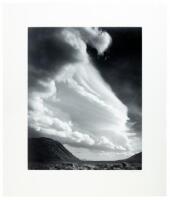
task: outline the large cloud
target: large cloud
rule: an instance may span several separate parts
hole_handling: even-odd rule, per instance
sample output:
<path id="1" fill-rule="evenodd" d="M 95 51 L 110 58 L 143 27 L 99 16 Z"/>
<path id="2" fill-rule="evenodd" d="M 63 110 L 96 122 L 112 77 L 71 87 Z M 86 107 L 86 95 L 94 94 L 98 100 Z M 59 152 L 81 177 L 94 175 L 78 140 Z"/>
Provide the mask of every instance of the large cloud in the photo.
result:
<path id="1" fill-rule="evenodd" d="M 29 114 L 29 131 L 30 137 L 46 136 L 60 141 L 76 154 L 81 157 L 93 158 L 87 151 L 91 150 L 92 154 L 103 154 L 105 158 L 114 159 L 115 153 L 119 154 L 119 157 L 133 153 L 138 150 L 134 146 L 129 134 L 127 108 L 117 97 L 110 87 L 102 78 L 100 74 L 92 63 L 86 49 L 88 44 L 96 48 L 100 55 L 108 48 L 111 43 L 111 38 L 107 33 L 95 28 L 60 28 L 58 29 L 31 29 L 29 32 Z M 77 154 L 77 149 L 81 149 L 81 153 Z"/>

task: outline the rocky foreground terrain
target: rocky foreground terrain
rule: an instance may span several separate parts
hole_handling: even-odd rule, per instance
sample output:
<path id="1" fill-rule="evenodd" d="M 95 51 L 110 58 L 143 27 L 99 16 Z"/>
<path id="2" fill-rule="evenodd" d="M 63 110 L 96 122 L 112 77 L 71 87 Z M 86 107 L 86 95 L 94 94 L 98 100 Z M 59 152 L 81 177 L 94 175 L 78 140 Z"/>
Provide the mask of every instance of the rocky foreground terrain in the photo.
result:
<path id="1" fill-rule="evenodd" d="M 47 138 L 30 138 L 28 142 L 28 169 L 35 170 L 141 170 L 142 168 L 142 153 L 135 154 L 135 155 L 129 158 L 124 160 L 114 161 L 83 161 L 77 158 L 72 154 L 60 143 L 51 139 Z"/>

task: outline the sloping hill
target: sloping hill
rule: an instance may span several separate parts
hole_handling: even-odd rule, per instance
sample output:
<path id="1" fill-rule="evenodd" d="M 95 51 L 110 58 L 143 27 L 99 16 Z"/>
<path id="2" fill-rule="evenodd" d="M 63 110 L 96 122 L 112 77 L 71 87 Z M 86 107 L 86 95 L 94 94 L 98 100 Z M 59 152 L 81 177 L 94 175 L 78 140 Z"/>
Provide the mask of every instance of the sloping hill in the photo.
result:
<path id="1" fill-rule="evenodd" d="M 142 169 L 142 153 L 139 153 L 134 155 L 129 158 L 123 160 L 111 161 L 84 161 L 80 160 L 77 158 L 71 153 L 59 142 L 48 138 L 42 137 L 40 138 L 29 138 L 28 143 L 28 169 L 34 169 L 32 170 L 39 169 L 53 169 L 62 170 L 60 169 L 69 170 L 77 169 L 80 170 L 138 170 Z"/>
<path id="2" fill-rule="evenodd" d="M 40 138 L 29 138 L 28 143 L 28 161 L 31 162 L 40 162 L 47 163 L 52 161 L 53 162 L 57 161 L 58 162 L 72 162 L 80 160 L 73 155 L 60 143 L 51 139 L 43 137 Z"/>
<path id="3" fill-rule="evenodd" d="M 127 162 L 133 163 L 131 162 L 137 163 L 141 163 L 142 161 L 142 152 L 141 152 L 137 154 L 136 154 L 125 160 Z"/>

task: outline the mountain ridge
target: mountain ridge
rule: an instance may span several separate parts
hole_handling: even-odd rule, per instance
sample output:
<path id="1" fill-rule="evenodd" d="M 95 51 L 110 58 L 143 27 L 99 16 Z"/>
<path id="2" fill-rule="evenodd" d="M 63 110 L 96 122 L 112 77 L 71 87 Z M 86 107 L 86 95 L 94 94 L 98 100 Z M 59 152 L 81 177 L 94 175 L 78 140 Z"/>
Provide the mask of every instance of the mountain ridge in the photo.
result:
<path id="1" fill-rule="evenodd" d="M 142 157 L 142 152 L 141 152 L 123 160 L 111 161 L 84 161 L 79 159 L 75 156 L 69 151 L 59 142 L 50 138 L 42 137 L 38 138 L 29 138 L 28 141 L 28 168 L 31 169 L 100 169 L 141 169 Z"/>

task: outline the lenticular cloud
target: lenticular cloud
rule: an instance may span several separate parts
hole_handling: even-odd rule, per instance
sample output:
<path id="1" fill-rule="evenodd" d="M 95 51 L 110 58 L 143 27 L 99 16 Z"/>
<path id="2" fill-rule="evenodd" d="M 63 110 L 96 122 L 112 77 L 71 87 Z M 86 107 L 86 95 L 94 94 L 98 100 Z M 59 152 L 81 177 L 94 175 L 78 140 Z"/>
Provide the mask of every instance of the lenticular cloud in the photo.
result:
<path id="1" fill-rule="evenodd" d="M 60 73 L 56 78 L 55 82 L 56 86 L 56 95 L 58 99 L 57 105 L 64 113 L 68 113 L 75 128 L 88 133 L 91 138 L 95 139 L 95 144 L 103 146 L 105 142 L 101 142 L 103 137 L 109 139 L 110 143 L 107 147 L 113 149 L 122 149 L 126 147 L 127 140 L 126 135 L 127 128 L 126 123 L 128 119 L 127 114 L 127 109 L 125 105 L 121 102 L 113 92 L 109 86 L 104 81 L 97 70 L 90 64 L 85 64 L 81 64 L 70 66 L 66 66 Z"/>
<path id="2" fill-rule="evenodd" d="M 128 122 L 127 107 L 118 98 L 111 88 L 103 79 L 100 74 L 90 60 L 90 58 L 86 51 L 87 43 L 97 49 L 98 53 L 101 54 L 108 48 L 111 42 L 110 36 L 106 33 L 99 31 L 99 29 L 85 28 L 66 28 L 55 35 L 62 41 L 74 50 L 74 62 L 67 63 L 60 67 L 60 70 L 56 72 L 54 67 L 54 73 L 48 77 L 37 81 L 36 85 L 40 85 L 36 89 L 29 91 L 29 127 L 34 130 L 34 135 L 50 137 L 70 146 L 78 148 L 79 147 L 87 149 L 110 152 L 126 152 L 130 149 L 130 145 L 128 137 L 128 133 L 127 120 Z"/>

